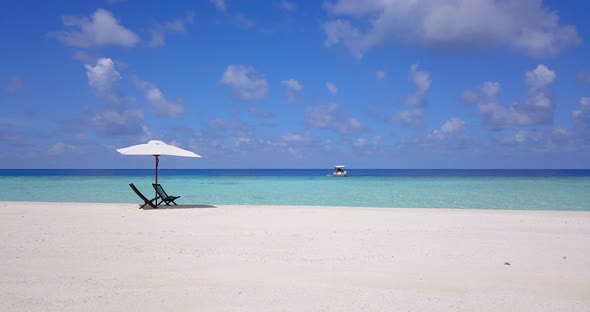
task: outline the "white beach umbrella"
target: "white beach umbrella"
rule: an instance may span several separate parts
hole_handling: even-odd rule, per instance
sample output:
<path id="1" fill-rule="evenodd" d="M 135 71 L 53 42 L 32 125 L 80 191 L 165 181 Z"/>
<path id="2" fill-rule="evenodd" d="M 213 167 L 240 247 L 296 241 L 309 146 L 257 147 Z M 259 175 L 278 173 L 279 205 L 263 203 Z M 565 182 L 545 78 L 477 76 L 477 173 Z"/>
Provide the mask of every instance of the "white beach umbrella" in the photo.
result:
<path id="1" fill-rule="evenodd" d="M 158 172 L 159 156 L 162 155 L 178 156 L 183 157 L 191 157 L 200 158 L 201 156 L 191 151 L 185 150 L 175 146 L 169 145 L 161 141 L 157 140 L 152 140 L 145 144 L 135 145 L 123 148 L 117 149 L 120 154 L 127 155 L 153 155 L 155 158 L 155 183 L 158 184 Z"/>

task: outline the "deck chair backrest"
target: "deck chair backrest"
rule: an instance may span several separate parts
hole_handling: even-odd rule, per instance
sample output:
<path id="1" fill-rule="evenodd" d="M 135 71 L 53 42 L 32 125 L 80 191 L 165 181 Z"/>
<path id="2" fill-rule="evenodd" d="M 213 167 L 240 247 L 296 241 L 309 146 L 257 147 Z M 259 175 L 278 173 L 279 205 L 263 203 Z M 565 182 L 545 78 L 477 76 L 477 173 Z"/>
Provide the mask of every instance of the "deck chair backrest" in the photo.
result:
<path id="1" fill-rule="evenodd" d="M 161 198 L 167 198 L 169 197 L 167 193 L 165 192 L 160 184 L 156 184 L 154 183 L 152 184 L 158 194 Z"/>

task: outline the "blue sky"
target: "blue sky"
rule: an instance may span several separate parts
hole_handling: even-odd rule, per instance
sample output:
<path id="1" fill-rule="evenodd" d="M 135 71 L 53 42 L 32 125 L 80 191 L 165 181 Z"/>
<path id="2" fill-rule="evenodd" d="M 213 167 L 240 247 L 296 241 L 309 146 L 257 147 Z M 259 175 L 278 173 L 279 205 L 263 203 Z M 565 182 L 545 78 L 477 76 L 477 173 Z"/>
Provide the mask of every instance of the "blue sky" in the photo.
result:
<path id="1" fill-rule="evenodd" d="M 149 2 L 114 0 L 110 1 L 3 1 L 0 19 L 0 168 L 151 168 L 154 159 L 119 155 L 114 149 L 157 139 L 191 150 L 203 156 L 199 159 L 165 158 L 161 168 L 330 168 L 337 163 L 352 168 L 590 168 L 590 5 L 587 1 L 493 0 L 380 1 L 342 0 L 312 1 L 256 1 L 220 0 Z"/>

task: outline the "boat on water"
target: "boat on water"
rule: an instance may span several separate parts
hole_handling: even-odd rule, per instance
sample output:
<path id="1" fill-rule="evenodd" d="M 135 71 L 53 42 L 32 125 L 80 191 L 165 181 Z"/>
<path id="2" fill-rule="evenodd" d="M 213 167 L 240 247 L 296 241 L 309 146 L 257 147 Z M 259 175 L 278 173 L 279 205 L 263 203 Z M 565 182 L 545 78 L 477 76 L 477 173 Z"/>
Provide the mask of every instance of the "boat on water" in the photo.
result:
<path id="1" fill-rule="evenodd" d="M 342 177 L 346 176 L 347 174 L 347 170 L 346 172 L 345 166 L 341 165 L 337 165 L 336 167 L 335 165 L 333 172 L 333 176 Z"/>

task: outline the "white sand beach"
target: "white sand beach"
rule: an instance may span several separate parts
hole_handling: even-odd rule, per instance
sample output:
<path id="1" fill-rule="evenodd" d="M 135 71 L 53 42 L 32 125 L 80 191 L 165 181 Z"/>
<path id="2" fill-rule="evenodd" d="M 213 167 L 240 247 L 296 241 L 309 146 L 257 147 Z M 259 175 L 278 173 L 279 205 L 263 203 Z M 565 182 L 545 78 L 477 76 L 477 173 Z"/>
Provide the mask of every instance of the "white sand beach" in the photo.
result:
<path id="1" fill-rule="evenodd" d="M 0 311 L 569 311 L 590 311 L 590 212 L 413 209 L 269 206 L 187 206 L 174 209 L 142 210 L 130 204 L 42 203 L 0 202 Z"/>

